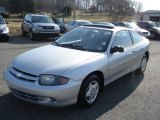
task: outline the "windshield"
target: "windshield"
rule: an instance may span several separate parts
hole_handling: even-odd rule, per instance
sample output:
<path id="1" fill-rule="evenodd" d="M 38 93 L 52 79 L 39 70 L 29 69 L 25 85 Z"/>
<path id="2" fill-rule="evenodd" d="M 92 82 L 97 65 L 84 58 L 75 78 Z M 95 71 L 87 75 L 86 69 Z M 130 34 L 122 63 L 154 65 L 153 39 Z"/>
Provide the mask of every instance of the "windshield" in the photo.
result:
<path id="1" fill-rule="evenodd" d="M 53 22 L 52 18 L 45 16 L 33 16 L 32 19 L 32 23 L 53 23 Z"/>
<path id="2" fill-rule="evenodd" d="M 126 23 L 127 27 L 131 29 L 138 29 L 141 28 L 134 23 Z"/>
<path id="3" fill-rule="evenodd" d="M 85 25 L 92 24 L 91 22 L 78 22 L 78 25 L 81 26 Z"/>
<path id="4" fill-rule="evenodd" d="M 112 36 L 112 31 L 107 30 L 95 29 L 81 27 L 76 29 L 75 29 L 68 33 L 63 36 L 57 40 L 54 44 L 55 45 L 61 46 L 62 47 L 66 47 L 74 49 L 85 50 L 83 51 L 98 52 L 102 52 L 106 51 L 107 47 Z"/>
<path id="5" fill-rule="evenodd" d="M 159 27 L 154 23 L 150 23 L 150 26 L 153 27 Z"/>
<path id="6" fill-rule="evenodd" d="M 2 17 L 0 17 L 0 24 L 4 24 L 4 21 Z"/>

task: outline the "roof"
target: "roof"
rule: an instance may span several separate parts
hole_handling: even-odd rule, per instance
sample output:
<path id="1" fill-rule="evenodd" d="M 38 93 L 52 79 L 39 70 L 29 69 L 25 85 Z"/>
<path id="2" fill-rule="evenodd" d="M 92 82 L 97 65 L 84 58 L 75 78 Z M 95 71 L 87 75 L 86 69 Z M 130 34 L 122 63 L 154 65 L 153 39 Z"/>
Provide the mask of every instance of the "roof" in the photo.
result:
<path id="1" fill-rule="evenodd" d="M 80 26 L 83 27 L 96 28 L 101 29 L 114 31 L 127 30 L 131 30 L 131 29 L 123 27 L 116 26 L 112 26 L 101 24 L 93 24 L 89 25 Z"/>
<path id="2" fill-rule="evenodd" d="M 91 21 L 83 20 L 70 20 L 72 21 L 83 22 L 89 22 Z"/>
<path id="3" fill-rule="evenodd" d="M 47 16 L 49 15 L 41 14 L 35 14 L 29 13 L 25 15 L 36 16 Z"/>

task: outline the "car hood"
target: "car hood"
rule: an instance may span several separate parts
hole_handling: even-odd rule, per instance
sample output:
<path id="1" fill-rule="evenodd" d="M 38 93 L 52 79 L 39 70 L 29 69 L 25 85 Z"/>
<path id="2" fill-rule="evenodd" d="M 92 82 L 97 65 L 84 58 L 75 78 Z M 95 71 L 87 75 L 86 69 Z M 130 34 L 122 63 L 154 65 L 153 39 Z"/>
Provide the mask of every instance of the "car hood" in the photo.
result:
<path id="1" fill-rule="evenodd" d="M 72 67 L 90 59 L 91 59 L 101 54 L 102 53 L 98 53 L 83 51 L 66 48 L 56 46 L 52 45 L 46 45 L 48 46 L 41 47 L 27 52 L 19 56 L 13 60 L 12 65 L 15 68 L 23 72 L 38 76 L 41 74 L 49 74 L 60 75 L 64 72 Z"/>
<path id="2" fill-rule="evenodd" d="M 160 31 L 160 27 L 153 27 L 153 29 Z"/>
<path id="3" fill-rule="evenodd" d="M 7 24 L 0 24 L 0 29 L 1 29 Z"/>
<path id="4" fill-rule="evenodd" d="M 34 23 L 34 25 L 47 26 L 59 26 L 54 23 Z"/>
<path id="5" fill-rule="evenodd" d="M 145 32 L 149 32 L 147 30 L 139 28 L 135 29 L 136 32 L 141 32 L 141 33 Z"/>

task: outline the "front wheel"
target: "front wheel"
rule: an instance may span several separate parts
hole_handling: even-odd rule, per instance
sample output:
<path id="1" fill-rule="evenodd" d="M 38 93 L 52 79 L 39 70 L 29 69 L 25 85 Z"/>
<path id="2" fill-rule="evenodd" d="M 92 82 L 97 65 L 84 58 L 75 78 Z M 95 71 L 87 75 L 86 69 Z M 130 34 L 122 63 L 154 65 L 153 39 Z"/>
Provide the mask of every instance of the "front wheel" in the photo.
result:
<path id="1" fill-rule="evenodd" d="M 147 65 L 148 60 L 146 55 L 142 58 L 140 68 L 139 67 L 136 71 L 136 73 L 141 74 L 145 72 Z"/>
<path id="2" fill-rule="evenodd" d="M 89 107 L 93 105 L 94 105 L 97 100 L 99 96 L 100 90 L 100 80 L 98 76 L 96 75 L 91 75 L 93 76 L 89 76 L 83 83 L 81 87 L 80 92 L 78 98 L 78 104 L 81 106 L 85 107 Z"/>
<path id="3" fill-rule="evenodd" d="M 21 34 L 22 36 L 26 36 L 27 33 L 25 32 L 23 28 L 21 30 Z"/>
<path id="4" fill-rule="evenodd" d="M 35 40 L 35 36 L 33 32 L 31 30 L 29 34 L 30 40 Z"/>

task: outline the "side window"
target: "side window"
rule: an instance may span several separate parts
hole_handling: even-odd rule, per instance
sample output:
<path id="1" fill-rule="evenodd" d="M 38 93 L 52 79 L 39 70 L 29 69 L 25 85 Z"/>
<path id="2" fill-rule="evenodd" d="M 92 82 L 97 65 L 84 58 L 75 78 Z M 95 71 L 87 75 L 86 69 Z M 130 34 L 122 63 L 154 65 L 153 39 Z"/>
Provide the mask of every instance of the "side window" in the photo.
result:
<path id="1" fill-rule="evenodd" d="M 74 21 L 73 26 L 76 26 L 74 27 L 78 26 L 78 23 L 76 21 Z"/>
<path id="2" fill-rule="evenodd" d="M 113 42 L 112 47 L 117 46 L 119 46 L 125 48 L 132 46 L 132 41 L 129 31 L 125 30 L 127 31 L 121 31 L 117 32 L 114 38 Z"/>
<path id="3" fill-rule="evenodd" d="M 27 14 L 24 19 L 26 22 L 27 18 Z"/>
<path id="4" fill-rule="evenodd" d="M 25 16 L 25 21 L 28 21 L 28 15 Z"/>
<path id="5" fill-rule="evenodd" d="M 67 24 L 70 26 L 72 26 L 73 22 L 74 21 L 71 21 Z"/>
<path id="6" fill-rule="evenodd" d="M 28 16 L 28 21 L 32 22 L 31 21 L 31 16 Z"/>
<path id="7" fill-rule="evenodd" d="M 117 23 L 116 26 L 126 27 L 124 23 Z"/>
<path id="8" fill-rule="evenodd" d="M 138 43 L 142 41 L 142 37 L 137 33 L 132 31 L 130 31 L 132 37 L 133 43 L 134 44 Z"/>
<path id="9" fill-rule="evenodd" d="M 74 22 L 75 21 L 70 22 L 69 26 L 70 25 L 71 26 L 73 26 Z"/>

